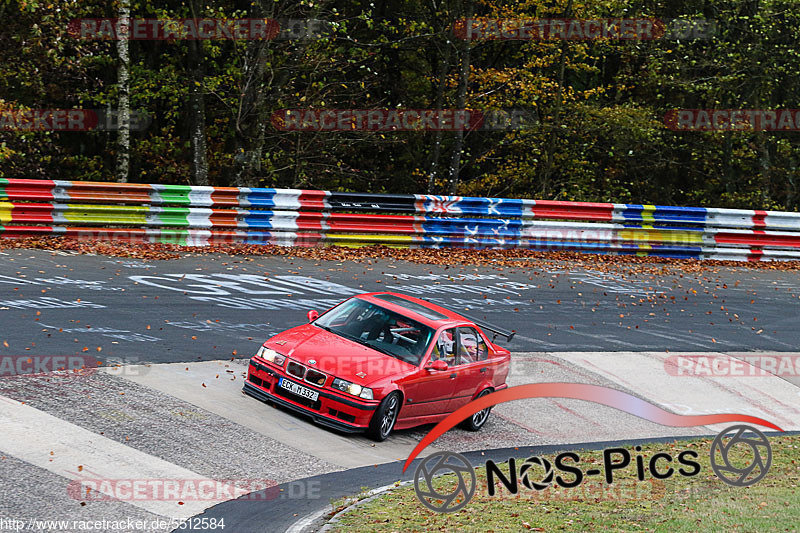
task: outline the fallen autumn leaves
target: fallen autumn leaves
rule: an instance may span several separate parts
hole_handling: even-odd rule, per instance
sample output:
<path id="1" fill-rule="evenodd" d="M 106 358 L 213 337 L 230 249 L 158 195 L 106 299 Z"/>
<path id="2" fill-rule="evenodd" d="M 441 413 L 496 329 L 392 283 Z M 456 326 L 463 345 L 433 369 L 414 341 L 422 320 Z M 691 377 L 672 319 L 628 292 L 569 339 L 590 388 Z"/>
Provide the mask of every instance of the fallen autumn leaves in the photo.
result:
<path id="1" fill-rule="evenodd" d="M 536 251 L 524 249 L 402 248 L 379 245 L 356 247 L 331 246 L 311 247 L 235 244 L 200 246 L 184 246 L 173 244 L 149 243 L 132 243 L 108 241 L 89 241 L 60 237 L 29 237 L 12 239 L 0 239 L 0 249 L 12 249 L 16 248 L 73 251 L 80 253 L 152 260 L 169 260 L 191 255 L 283 256 L 318 260 L 341 261 L 361 261 L 367 259 L 397 260 L 436 265 L 468 265 L 502 267 L 526 267 L 521 261 L 548 263 L 565 261 L 596 270 L 614 266 L 655 273 L 677 267 L 684 272 L 697 272 L 712 271 L 719 267 L 734 267 L 771 270 L 800 270 L 800 261 L 747 262 L 731 261 L 706 261 L 642 256 L 589 254 L 569 251 Z"/>

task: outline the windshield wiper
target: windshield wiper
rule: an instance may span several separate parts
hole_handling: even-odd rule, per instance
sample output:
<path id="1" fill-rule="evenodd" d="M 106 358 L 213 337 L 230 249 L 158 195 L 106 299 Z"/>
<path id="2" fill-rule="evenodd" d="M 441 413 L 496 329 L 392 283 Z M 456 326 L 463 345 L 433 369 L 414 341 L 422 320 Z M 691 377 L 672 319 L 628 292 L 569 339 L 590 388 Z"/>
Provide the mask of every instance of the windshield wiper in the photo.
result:
<path id="1" fill-rule="evenodd" d="M 370 342 L 357 337 L 345 334 L 340 334 L 362 345 L 378 351 L 387 355 L 394 356 L 394 354 L 382 348 L 380 348 L 369 343 Z M 334 332 L 337 333 L 339 332 Z"/>
<path id="2" fill-rule="evenodd" d="M 341 331 L 332 329 L 332 328 L 322 325 L 317 324 L 313 324 L 327 331 L 358 343 L 366 346 L 373 347 L 367 344 L 365 343 L 367 342 L 357 337 Z"/>
<path id="3" fill-rule="evenodd" d="M 336 332 L 330 328 L 330 327 L 319 324 L 318 324 L 315 322 L 312 324 L 327 331 L 335 334 L 339 334 L 340 333 Z"/>
<path id="4" fill-rule="evenodd" d="M 380 352 L 402 360 L 398 355 L 391 352 L 387 350 L 371 344 L 370 345 L 369 341 L 363 341 L 359 340 L 359 342 L 366 346 L 376 350 Z"/>

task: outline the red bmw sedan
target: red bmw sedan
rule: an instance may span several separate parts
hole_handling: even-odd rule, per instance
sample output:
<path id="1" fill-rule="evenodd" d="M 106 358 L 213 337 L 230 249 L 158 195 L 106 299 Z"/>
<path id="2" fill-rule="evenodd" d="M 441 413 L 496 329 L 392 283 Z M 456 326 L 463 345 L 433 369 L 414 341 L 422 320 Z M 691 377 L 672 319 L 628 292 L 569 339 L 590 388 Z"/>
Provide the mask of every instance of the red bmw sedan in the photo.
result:
<path id="1" fill-rule="evenodd" d="M 252 396 L 309 416 L 318 423 L 344 432 L 366 432 L 377 441 L 385 440 L 393 430 L 437 422 L 475 398 L 507 387 L 510 351 L 493 343 L 498 335 L 511 340 L 514 332 L 451 311 L 420 299 L 396 293 L 382 292 L 354 296 L 320 315 L 315 311 L 308 311 L 309 323 L 292 328 L 267 340 L 251 360 L 243 391 Z M 489 408 L 465 420 L 461 426 L 475 432 L 484 425 L 490 413 Z M 491 341 L 485 332 L 493 333 Z"/>

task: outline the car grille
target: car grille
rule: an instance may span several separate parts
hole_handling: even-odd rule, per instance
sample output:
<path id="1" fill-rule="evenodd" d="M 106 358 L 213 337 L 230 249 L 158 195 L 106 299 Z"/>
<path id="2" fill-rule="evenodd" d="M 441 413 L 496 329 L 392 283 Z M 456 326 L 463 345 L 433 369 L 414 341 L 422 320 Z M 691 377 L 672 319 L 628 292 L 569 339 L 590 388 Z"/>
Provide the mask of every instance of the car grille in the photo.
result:
<path id="1" fill-rule="evenodd" d="M 248 369 L 248 380 L 252 383 L 260 387 L 268 389 L 270 388 L 270 382 L 264 380 L 256 375 L 255 374 L 256 371 L 264 371 L 272 376 L 272 372 L 267 369 L 262 365 L 250 361 L 250 365 Z"/>
<path id="2" fill-rule="evenodd" d="M 322 373 L 312 369 L 308 369 L 305 376 L 305 380 L 308 382 L 321 387 L 325 384 L 327 377 L 326 375 Z"/>
<path id="3" fill-rule="evenodd" d="M 329 409 L 329 413 L 333 416 L 349 422 L 354 423 L 355 421 L 355 415 L 351 415 L 334 409 Z"/>
<path id="4" fill-rule="evenodd" d="M 302 365 L 291 360 L 287 365 L 287 373 L 291 375 L 302 379 L 305 374 L 306 368 Z"/>
<path id="5" fill-rule="evenodd" d="M 307 382 L 322 388 L 327 380 L 327 375 L 310 368 L 308 368 L 301 364 L 294 361 L 289 361 L 286 368 L 286 372 L 290 375 L 304 380 Z"/>

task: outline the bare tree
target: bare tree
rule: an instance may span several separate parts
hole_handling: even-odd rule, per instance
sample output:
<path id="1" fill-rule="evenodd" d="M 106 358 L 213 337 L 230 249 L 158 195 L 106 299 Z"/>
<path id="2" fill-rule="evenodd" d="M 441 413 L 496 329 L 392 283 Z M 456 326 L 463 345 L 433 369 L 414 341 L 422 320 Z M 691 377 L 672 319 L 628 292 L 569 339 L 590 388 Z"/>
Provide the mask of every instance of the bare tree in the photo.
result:
<path id="1" fill-rule="evenodd" d="M 465 39 L 462 44 L 460 52 L 461 60 L 461 66 L 459 76 L 459 86 L 456 99 L 456 110 L 462 110 L 465 108 L 470 72 L 470 50 L 469 41 Z M 459 176 L 464 143 L 464 133 L 463 129 L 459 129 L 456 133 L 449 169 L 449 179 L 450 185 L 449 194 L 455 195 L 459 182 Z"/>
<path id="2" fill-rule="evenodd" d="M 189 66 L 191 74 L 189 96 L 189 115 L 190 139 L 192 152 L 191 167 L 192 180 L 195 185 L 209 185 L 208 173 L 207 148 L 205 126 L 205 101 L 204 84 L 205 70 L 203 64 L 203 54 L 201 44 L 196 40 L 188 40 L 189 52 Z M 197 19 L 199 15 L 198 0 L 191 0 L 189 4 L 193 18 Z"/>
<path id="3" fill-rule="evenodd" d="M 561 42 L 561 49 L 559 59 L 558 83 L 554 106 L 552 121 L 552 132 L 549 136 L 543 158 L 544 160 L 541 169 L 541 195 L 546 198 L 550 193 L 550 188 L 553 172 L 557 138 L 556 135 L 560 128 L 560 124 L 565 76 L 566 55 L 568 47 L 568 41 Z M 573 0 L 568 0 L 565 12 L 565 18 L 572 16 L 572 12 Z"/>
<path id="4" fill-rule="evenodd" d="M 261 161 L 265 137 L 265 128 L 268 121 L 268 113 L 266 107 L 266 97 L 265 74 L 268 58 L 269 40 L 253 40 L 248 42 L 245 53 L 239 103 L 235 118 L 235 173 L 234 180 L 236 186 L 245 187 L 256 185 L 261 169 Z M 250 16 L 254 18 L 271 18 L 273 10 L 272 6 L 268 7 L 266 0 L 253 0 L 250 5 Z"/>
<path id="5" fill-rule="evenodd" d="M 439 60 L 437 76 L 437 83 L 438 81 L 434 106 L 435 109 L 442 109 L 444 100 L 447 73 L 450 67 L 450 42 L 448 38 L 443 48 Z M 442 129 L 437 129 L 434 135 L 434 143 L 433 150 L 430 156 L 427 191 L 428 194 L 433 194 L 438 170 L 438 165 L 441 152 L 443 133 Z"/>
<path id="6" fill-rule="evenodd" d="M 129 71 L 130 62 L 129 51 L 128 30 L 130 22 L 130 0 L 119 0 L 118 14 L 120 31 L 116 45 L 119 60 L 117 72 L 118 76 L 118 127 L 116 165 L 116 180 L 123 183 L 128 181 L 130 162 L 130 116 Z"/>

